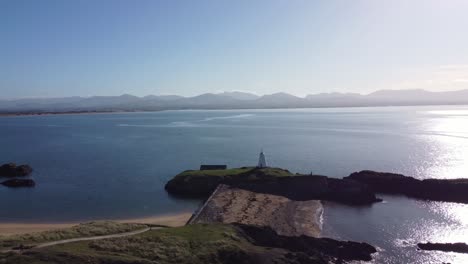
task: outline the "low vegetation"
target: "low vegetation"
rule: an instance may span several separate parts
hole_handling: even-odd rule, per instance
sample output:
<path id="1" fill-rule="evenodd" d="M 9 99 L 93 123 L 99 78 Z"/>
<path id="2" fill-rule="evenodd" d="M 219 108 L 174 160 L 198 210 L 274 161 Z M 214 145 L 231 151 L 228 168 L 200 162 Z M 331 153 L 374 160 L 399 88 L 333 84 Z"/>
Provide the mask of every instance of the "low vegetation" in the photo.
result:
<path id="1" fill-rule="evenodd" d="M 286 170 L 278 168 L 265 168 L 245 167 L 240 168 L 235 168 L 223 170 L 188 170 L 181 173 L 176 176 L 176 177 L 185 177 L 183 178 L 192 177 L 217 176 L 218 177 L 235 177 L 240 175 L 249 174 L 256 175 L 254 174 L 262 173 L 266 175 L 269 175 L 277 177 L 289 176 L 293 176 L 293 174 Z"/>
<path id="2" fill-rule="evenodd" d="M 39 243 L 82 237 L 87 237 L 114 234 L 133 231 L 147 227 L 148 225 L 132 223 L 120 223 L 108 221 L 98 221 L 96 222 L 91 222 L 80 224 L 70 228 L 27 234 L 7 236 L 0 236 L 0 249 L 8 249 L 21 246 L 32 246 Z"/>
<path id="3" fill-rule="evenodd" d="M 324 239 L 302 237 L 290 238 L 279 236 L 270 229 L 234 225 L 212 224 L 200 224 L 174 228 L 152 230 L 138 235 L 93 241 L 85 241 L 59 245 L 40 249 L 32 249 L 19 254 L 13 252 L 0 254 L 0 263 L 30 264 L 60 263 L 75 264 L 81 263 L 96 264 L 112 263 L 127 264 L 147 264 L 151 263 L 166 264 L 222 264 L 273 263 L 284 264 L 315 263 L 320 264 L 339 259 L 343 248 L 348 250 L 365 252 L 363 256 L 368 259 L 375 250 L 372 246 L 351 242 L 334 242 Z"/>
<path id="4" fill-rule="evenodd" d="M 261 179 L 282 177 L 295 176 L 290 171 L 279 168 L 267 168 L 245 167 L 240 168 L 236 168 L 224 170 L 191 170 L 185 171 L 177 175 L 167 183 L 165 187 L 168 192 L 175 195 L 181 195 L 207 197 L 211 194 L 218 184 L 223 183 L 248 182 Z"/>

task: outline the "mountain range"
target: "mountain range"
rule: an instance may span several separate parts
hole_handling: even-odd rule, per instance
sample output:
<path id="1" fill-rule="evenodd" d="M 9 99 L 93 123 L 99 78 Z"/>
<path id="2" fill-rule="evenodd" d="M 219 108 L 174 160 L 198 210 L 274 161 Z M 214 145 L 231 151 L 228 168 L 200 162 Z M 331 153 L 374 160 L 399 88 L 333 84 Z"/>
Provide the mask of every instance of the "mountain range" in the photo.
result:
<path id="1" fill-rule="evenodd" d="M 279 108 L 303 108 L 326 107 L 351 107 L 384 106 L 436 105 L 459 105 L 468 104 L 468 89 L 455 91 L 441 92 L 433 92 L 420 89 L 413 90 L 381 90 L 365 95 L 354 93 L 325 93 L 309 95 L 305 97 L 299 97 L 285 93 L 278 93 L 260 96 L 244 92 L 207 93 L 191 97 L 185 97 L 174 95 L 151 95 L 140 97 L 127 94 L 119 96 L 67 97 L 59 98 L 34 98 L 22 99 L 0 100 L 0 113 L 6 114 L 37 113 L 88 112 L 135 111 L 150 111 L 192 109 L 256 109 Z"/>

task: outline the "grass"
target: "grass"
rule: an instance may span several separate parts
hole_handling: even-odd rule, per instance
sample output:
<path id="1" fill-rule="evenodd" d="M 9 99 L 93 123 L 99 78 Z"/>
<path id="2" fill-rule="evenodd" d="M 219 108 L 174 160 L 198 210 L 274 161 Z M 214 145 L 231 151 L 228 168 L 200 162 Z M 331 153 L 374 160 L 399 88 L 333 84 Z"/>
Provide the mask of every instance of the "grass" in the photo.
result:
<path id="1" fill-rule="evenodd" d="M 293 174 L 286 170 L 278 168 L 264 168 L 258 169 L 254 167 L 244 167 L 240 168 L 235 168 L 223 170 L 192 170 L 184 171 L 175 177 L 203 177 L 207 176 L 228 177 L 234 177 L 239 175 L 250 174 L 248 173 L 256 174 L 260 173 L 271 176 L 280 177 L 289 176 L 293 176 Z"/>
<path id="2" fill-rule="evenodd" d="M 249 247 L 253 247 L 246 239 L 240 236 L 234 227 L 228 225 L 217 224 L 213 225 L 193 225 L 182 227 L 153 230 L 133 236 L 93 241 L 85 241 L 60 245 L 42 249 L 34 250 L 22 255 L 12 253 L 0 255 L 0 263 L 15 263 L 19 264 L 28 263 L 40 264 L 45 263 L 66 263 L 70 264 L 81 263 L 142 263 L 175 264 L 234 263 L 243 263 Z"/>
<path id="3" fill-rule="evenodd" d="M 186 177 L 189 176 L 218 176 L 222 177 L 229 176 L 233 176 L 245 173 L 252 170 L 254 168 L 252 167 L 244 167 L 242 168 L 237 168 L 222 170 L 188 170 L 183 172 L 176 176 Z"/>
<path id="4" fill-rule="evenodd" d="M 148 225 L 131 223 L 119 223 L 108 221 L 97 221 L 77 225 L 70 228 L 28 234 L 7 236 L 0 236 L 0 249 L 7 249 L 23 245 L 31 246 L 40 243 L 60 240 L 73 238 L 97 236 L 127 232 L 144 228 Z"/>

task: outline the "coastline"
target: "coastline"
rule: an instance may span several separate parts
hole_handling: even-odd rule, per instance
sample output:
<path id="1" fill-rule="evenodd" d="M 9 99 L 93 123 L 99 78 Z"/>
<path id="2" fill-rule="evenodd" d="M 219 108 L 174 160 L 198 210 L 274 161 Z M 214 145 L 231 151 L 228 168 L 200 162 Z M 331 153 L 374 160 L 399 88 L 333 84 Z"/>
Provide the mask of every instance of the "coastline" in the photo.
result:
<path id="1" fill-rule="evenodd" d="M 262 107 L 254 108 L 256 107 L 236 108 L 214 108 L 210 107 L 202 108 L 166 108 L 150 110 L 93 110 L 54 112 L 0 112 L 0 117 L 10 117 L 33 116 L 65 115 L 110 114 L 135 113 L 147 113 L 169 111 L 221 111 L 254 110 L 293 110 L 316 109 L 335 109 L 350 108 L 354 109 L 365 108 L 379 108 L 402 107 L 421 107 L 444 106 L 468 106 L 466 103 L 454 103 L 452 104 L 393 104 L 385 105 L 387 104 L 379 105 L 353 105 L 331 106 L 322 106 L 300 107 Z"/>
<path id="2" fill-rule="evenodd" d="M 24 223 L 4 222 L 0 222 L 0 236 L 5 236 L 22 234 L 38 232 L 48 231 L 72 227 L 81 223 L 88 222 L 92 222 L 90 221 L 77 222 L 71 221 L 73 222 L 52 223 L 54 222 L 44 223 Z M 138 218 L 118 219 L 104 219 L 92 220 L 95 221 L 112 221 L 122 223 L 137 223 L 159 225 L 163 225 L 172 227 L 176 227 L 185 225 L 188 220 L 193 214 L 190 212 L 182 212 L 182 213 L 158 215 Z"/>

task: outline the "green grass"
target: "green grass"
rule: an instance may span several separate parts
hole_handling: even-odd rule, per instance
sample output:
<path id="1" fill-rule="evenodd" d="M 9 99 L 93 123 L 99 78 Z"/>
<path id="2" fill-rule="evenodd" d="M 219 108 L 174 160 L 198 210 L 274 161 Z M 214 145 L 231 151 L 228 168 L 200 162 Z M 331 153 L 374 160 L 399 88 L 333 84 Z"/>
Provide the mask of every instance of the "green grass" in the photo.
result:
<path id="1" fill-rule="evenodd" d="M 243 263 L 238 261 L 245 258 L 246 248 L 251 246 L 246 239 L 238 235 L 234 227 L 228 225 L 217 224 L 213 225 L 193 225 L 182 227 L 153 230 L 133 236 L 93 241 L 85 241 L 59 245 L 31 251 L 27 254 L 19 255 L 13 253 L 0 255 L 0 263 L 15 263 L 19 264 L 28 263 L 66 263 L 70 264 L 81 263 L 144 263 L 173 264 L 236 263 Z"/>
<path id="2" fill-rule="evenodd" d="M 216 224 L 198 224 L 181 227 L 153 230 L 132 236 L 90 241 L 86 241 L 57 245 L 40 249 L 32 249 L 21 254 L 11 253 L 0 253 L 0 264 L 57 264 L 61 263 L 74 264 L 80 264 L 84 263 L 91 264 L 242 264 L 265 263 L 292 264 L 322 264 L 326 263 L 323 258 L 314 253 L 308 254 L 301 252 L 290 251 L 282 248 L 276 248 L 264 247 L 252 244 L 252 238 L 246 237 L 245 233 L 232 225 Z"/>
<path id="3" fill-rule="evenodd" d="M 246 167 L 242 168 L 237 168 L 222 170 L 188 170 L 183 172 L 176 176 L 184 177 L 189 176 L 218 176 L 222 177 L 229 176 L 233 176 L 238 175 L 250 171 L 254 168 L 252 167 Z"/>
<path id="4" fill-rule="evenodd" d="M 293 176 L 293 174 L 286 170 L 278 168 L 267 168 L 257 169 L 254 167 L 244 167 L 240 168 L 235 168 L 223 170 L 192 170 L 184 171 L 175 177 L 203 177 L 207 176 L 228 177 L 234 177 L 240 175 L 252 173 L 252 174 L 256 174 L 260 173 L 271 176 L 278 177 Z"/>
<path id="5" fill-rule="evenodd" d="M 34 245 L 39 243 L 74 238 L 96 236 L 120 233 L 132 231 L 147 227 L 148 225 L 131 223 L 120 223 L 108 221 L 95 221 L 97 222 L 92 222 L 80 224 L 71 228 L 48 231 L 28 234 L 7 236 L 0 236 L 0 249 L 5 249 L 15 247 L 22 245 Z"/>

